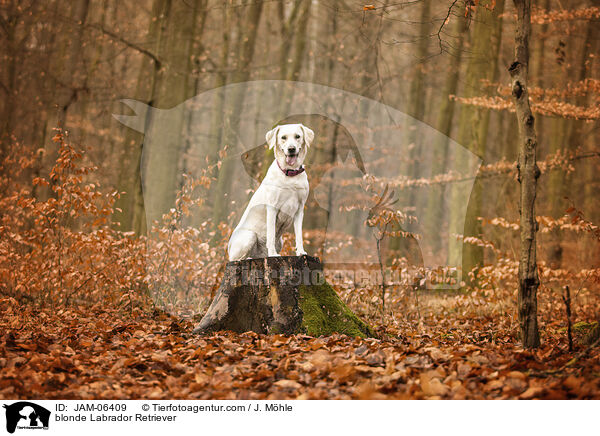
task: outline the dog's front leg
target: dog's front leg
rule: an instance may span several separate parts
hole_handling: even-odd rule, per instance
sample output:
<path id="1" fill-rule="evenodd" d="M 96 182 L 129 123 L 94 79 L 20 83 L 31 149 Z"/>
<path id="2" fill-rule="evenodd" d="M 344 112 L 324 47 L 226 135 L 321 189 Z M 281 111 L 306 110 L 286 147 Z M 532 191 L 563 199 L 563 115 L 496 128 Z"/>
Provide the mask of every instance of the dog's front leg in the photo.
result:
<path id="1" fill-rule="evenodd" d="M 272 206 L 266 205 L 266 244 L 269 258 L 270 257 L 280 256 L 279 255 L 276 250 L 275 244 L 276 234 L 276 217 L 277 213 L 276 209 Z"/>
<path id="2" fill-rule="evenodd" d="M 303 221 L 303 208 L 301 208 L 296 214 L 294 218 L 294 227 L 296 247 L 296 255 L 299 256 L 305 255 L 307 254 L 304 249 L 303 246 L 302 225 Z"/>

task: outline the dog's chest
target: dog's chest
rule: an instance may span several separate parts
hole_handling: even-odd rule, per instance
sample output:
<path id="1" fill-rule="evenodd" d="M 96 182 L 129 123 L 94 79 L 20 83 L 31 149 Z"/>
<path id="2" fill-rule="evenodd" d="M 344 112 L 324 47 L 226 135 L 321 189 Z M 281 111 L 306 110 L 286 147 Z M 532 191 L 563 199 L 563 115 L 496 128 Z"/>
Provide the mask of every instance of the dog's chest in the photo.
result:
<path id="1" fill-rule="evenodd" d="M 295 177 L 290 177 L 291 180 L 283 185 L 285 190 L 289 191 L 288 195 L 293 198 L 297 201 L 299 205 L 304 205 L 307 199 L 309 189 L 308 182 L 305 175 L 304 176 L 300 175 Z"/>
<path id="2" fill-rule="evenodd" d="M 278 215 L 287 215 L 293 217 L 299 209 L 303 207 L 308 196 L 308 185 L 304 186 L 301 184 L 291 186 L 285 185 L 274 186 L 269 189 L 271 199 L 270 203 L 278 209 Z"/>
<path id="3" fill-rule="evenodd" d="M 308 194 L 308 188 L 299 187 L 292 189 L 280 189 L 278 199 L 276 202 L 278 211 L 277 212 L 276 225 L 278 234 L 283 231 L 291 227 L 293 223 L 295 215 L 304 207 Z"/>
<path id="4" fill-rule="evenodd" d="M 309 189 L 308 180 L 305 173 L 289 177 L 279 173 L 270 171 L 259 189 L 263 191 L 263 195 L 259 195 L 267 204 L 277 209 L 277 225 L 278 229 L 286 228 L 293 220 L 298 211 L 303 208 L 309 193 Z"/>

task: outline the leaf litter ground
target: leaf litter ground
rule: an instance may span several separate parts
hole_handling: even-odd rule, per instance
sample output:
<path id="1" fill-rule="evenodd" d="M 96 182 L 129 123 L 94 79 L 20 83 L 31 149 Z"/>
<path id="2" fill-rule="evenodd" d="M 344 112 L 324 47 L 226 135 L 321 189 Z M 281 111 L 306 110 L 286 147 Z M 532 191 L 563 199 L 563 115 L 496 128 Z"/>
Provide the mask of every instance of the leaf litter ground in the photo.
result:
<path id="1" fill-rule="evenodd" d="M 520 348 L 513 329 L 498 327 L 498 320 L 484 317 L 433 323 L 429 325 L 425 322 L 417 329 L 410 325 L 378 329 L 382 339 L 361 339 L 340 335 L 324 337 L 242 334 L 222 332 L 202 337 L 192 335 L 193 322 L 176 319 L 160 311 L 149 313 L 136 309 L 127 312 L 96 306 L 59 309 L 40 308 L 5 297 L 0 300 L 0 398 L 43 399 L 513 399 L 600 399 L 600 350 L 579 345 L 571 354 L 567 352 L 563 333 L 545 335 L 542 347 L 534 352 Z M 568 364 L 579 352 L 580 358 Z"/>

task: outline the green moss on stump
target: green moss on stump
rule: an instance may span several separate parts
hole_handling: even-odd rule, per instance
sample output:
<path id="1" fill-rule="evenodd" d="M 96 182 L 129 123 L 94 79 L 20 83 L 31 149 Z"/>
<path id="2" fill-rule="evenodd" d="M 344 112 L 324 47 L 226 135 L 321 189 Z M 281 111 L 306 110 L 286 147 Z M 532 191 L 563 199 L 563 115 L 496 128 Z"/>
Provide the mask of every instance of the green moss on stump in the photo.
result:
<path id="1" fill-rule="evenodd" d="M 339 297 L 330 285 L 326 282 L 320 285 L 300 285 L 299 289 L 299 305 L 303 313 L 303 317 L 301 327 L 306 334 L 313 336 L 329 335 L 333 333 L 338 333 L 356 337 L 376 337 L 375 333 L 372 328 L 353 313 Z"/>

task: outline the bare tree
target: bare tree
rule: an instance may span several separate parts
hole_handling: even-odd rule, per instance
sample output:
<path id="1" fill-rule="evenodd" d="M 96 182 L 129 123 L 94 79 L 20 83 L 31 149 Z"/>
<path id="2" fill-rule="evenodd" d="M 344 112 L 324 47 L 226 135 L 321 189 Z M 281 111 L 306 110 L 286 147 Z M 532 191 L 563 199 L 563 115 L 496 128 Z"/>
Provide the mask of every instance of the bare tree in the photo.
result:
<path id="1" fill-rule="evenodd" d="M 535 203 L 537 182 L 540 172 L 536 162 L 537 139 L 534 124 L 534 118 L 531 111 L 527 86 L 529 54 L 529 40 L 531 32 L 531 0 L 513 0 L 517 10 L 517 23 L 515 37 L 515 60 L 508 69 L 512 79 L 512 94 L 514 99 L 519 129 L 519 139 L 518 178 L 520 185 L 520 247 L 519 270 L 518 309 L 522 345 L 527 348 L 536 348 L 540 345 L 540 341 L 537 318 L 537 291 L 540 282 L 537 269 L 536 254 L 536 239 L 537 225 L 535 211 Z"/>
<path id="2" fill-rule="evenodd" d="M 468 98 L 480 95 L 482 91 L 482 81 L 495 82 L 498 78 L 497 70 L 498 56 L 500 52 L 502 29 L 502 14 L 504 10 L 504 0 L 499 0 L 491 10 L 484 6 L 478 7 L 473 18 L 473 29 L 470 42 L 471 52 L 467 57 L 467 66 L 464 76 L 465 87 L 462 94 Z M 457 137 L 460 144 L 480 157 L 485 160 L 490 122 L 490 110 L 473 107 L 465 106 L 461 108 L 457 126 Z M 470 193 L 467 215 L 463 217 L 458 208 L 452 208 L 450 217 L 452 228 L 456 228 L 454 223 L 464 218 L 464 236 L 480 237 L 482 233 L 482 227 L 479 218 L 482 214 L 484 191 L 483 180 L 476 180 Z M 462 254 L 462 269 L 465 281 L 475 284 L 468 276 L 469 272 L 474 271 L 476 278 L 478 270 L 484 263 L 484 252 L 482 248 L 473 244 L 464 244 Z M 466 194 L 463 187 L 455 187 L 452 192 L 453 198 L 453 203 Z M 453 251 L 451 255 L 454 259 L 458 259 L 459 253 Z"/>

